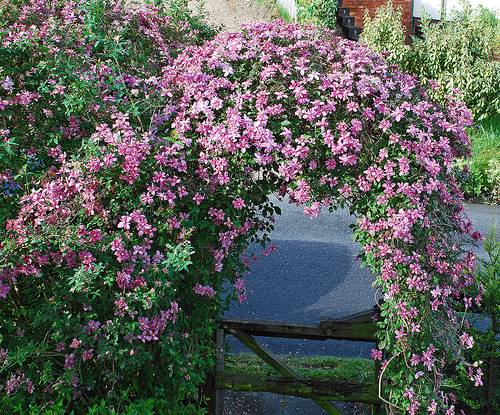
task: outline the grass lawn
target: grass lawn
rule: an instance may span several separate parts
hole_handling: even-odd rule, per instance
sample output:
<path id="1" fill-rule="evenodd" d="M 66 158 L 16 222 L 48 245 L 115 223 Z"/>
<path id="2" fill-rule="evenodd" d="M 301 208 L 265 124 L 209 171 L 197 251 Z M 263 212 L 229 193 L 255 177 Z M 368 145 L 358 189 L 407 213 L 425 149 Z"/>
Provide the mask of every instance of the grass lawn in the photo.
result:
<path id="1" fill-rule="evenodd" d="M 334 379 L 350 381 L 355 380 L 362 382 L 371 382 L 375 383 L 375 376 L 374 363 L 371 359 L 351 358 L 341 358 L 330 356 L 320 356 L 302 357 L 290 356 L 280 356 L 280 360 L 290 367 L 301 377 L 314 378 Z M 245 353 L 236 355 L 226 355 L 225 360 L 225 372 L 230 373 L 250 373 L 256 375 L 269 376 L 278 375 L 276 371 L 270 366 L 254 355 Z"/>
<path id="2" fill-rule="evenodd" d="M 500 160 L 500 114 L 499 116 L 485 120 L 479 123 L 478 127 L 470 131 L 470 137 L 472 141 L 473 149 L 473 162 L 478 165 L 482 165 L 487 166 L 488 162 L 493 159 Z"/>
<path id="3" fill-rule="evenodd" d="M 469 135 L 472 142 L 472 159 L 467 163 L 470 167 L 471 176 L 466 179 L 463 189 L 469 198 L 480 199 L 499 204 L 500 202 L 500 115 L 480 122 L 476 127 L 469 130 Z"/>

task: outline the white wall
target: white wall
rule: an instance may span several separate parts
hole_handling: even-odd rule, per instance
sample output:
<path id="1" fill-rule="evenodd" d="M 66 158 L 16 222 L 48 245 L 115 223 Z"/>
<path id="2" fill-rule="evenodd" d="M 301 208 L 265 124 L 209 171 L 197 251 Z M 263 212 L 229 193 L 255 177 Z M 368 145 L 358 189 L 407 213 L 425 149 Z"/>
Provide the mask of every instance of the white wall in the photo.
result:
<path id="1" fill-rule="evenodd" d="M 422 17 L 422 10 L 425 9 L 430 16 L 434 19 L 440 19 L 441 7 L 441 0 L 414 0 L 413 13 L 414 17 Z M 500 14 L 500 0 L 468 0 L 472 6 L 476 6 L 481 5 Z M 460 0 L 444 0 L 445 8 L 447 14 L 449 14 L 452 10 L 461 8 L 461 4 Z"/>
<path id="2" fill-rule="evenodd" d="M 278 3 L 286 10 L 290 17 L 294 20 L 296 20 L 297 16 L 297 7 L 295 1 L 296 0 L 277 0 Z"/>

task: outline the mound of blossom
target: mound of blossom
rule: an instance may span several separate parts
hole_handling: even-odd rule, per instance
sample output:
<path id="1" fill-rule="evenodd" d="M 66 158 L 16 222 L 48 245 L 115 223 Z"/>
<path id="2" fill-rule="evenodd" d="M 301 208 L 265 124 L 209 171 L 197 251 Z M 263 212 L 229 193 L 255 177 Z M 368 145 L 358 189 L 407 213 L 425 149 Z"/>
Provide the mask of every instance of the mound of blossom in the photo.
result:
<path id="1" fill-rule="evenodd" d="M 464 128 L 472 123 L 470 113 L 461 103 L 450 99 L 445 108 L 430 100 L 415 79 L 389 66 L 365 47 L 309 27 L 276 23 L 248 26 L 240 33 L 224 33 L 201 46 L 188 47 L 171 65 L 165 66 L 156 84 L 163 103 L 145 124 L 131 114 L 115 111 L 110 122 L 99 123 L 84 141 L 78 157 L 68 158 L 62 149 L 53 154 L 59 164 L 35 189 L 21 199 L 18 215 L 7 223 L 7 237 L 2 246 L 0 311 L 8 323 L 2 330 L 4 341 L 13 342 L 3 354 L 8 363 L 12 349 L 25 341 L 12 339 L 21 332 L 25 338 L 45 339 L 20 363 L 3 365 L 2 374 L 6 394 L 35 394 L 38 400 L 49 400 L 59 387 L 78 401 L 113 392 L 115 386 L 144 398 L 156 388 L 179 388 L 179 377 L 200 379 L 211 355 L 211 335 L 217 315 L 223 311 L 226 282 L 235 284 L 229 295 L 245 299 L 243 275 L 248 266 L 247 247 L 254 242 L 267 243 L 277 209 L 267 198 L 272 194 L 303 206 L 306 216 L 317 217 L 322 208 L 333 209 L 346 205 L 357 217 L 354 233 L 384 299 L 379 326 L 379 348 L 372 357 L 382 360 L 381 397 L 402 414 L 455 414 L 456 400 L 450 380 L 461 370 L 468 370 L 473 381 L 480 381 L 480 368 L 464 359 L 464 350 L 474 343 L 454 310 L 457 305 L 479 304 L 482 295 L 463 297 L 473 286 L 474 255 L 461 247 L 478 237 L 463 213 L 462 198 L 451 172 L 453 159 L 470 151 Z M 34 324 L 24 318 L 34 292 L 39 294 L 39 312 Z M 152 379 L 138 388 L 133 379 Z M 54 319 L 41 318 L 49 310 Z M 103 371 L 98 380 L 92 374 Z"/>

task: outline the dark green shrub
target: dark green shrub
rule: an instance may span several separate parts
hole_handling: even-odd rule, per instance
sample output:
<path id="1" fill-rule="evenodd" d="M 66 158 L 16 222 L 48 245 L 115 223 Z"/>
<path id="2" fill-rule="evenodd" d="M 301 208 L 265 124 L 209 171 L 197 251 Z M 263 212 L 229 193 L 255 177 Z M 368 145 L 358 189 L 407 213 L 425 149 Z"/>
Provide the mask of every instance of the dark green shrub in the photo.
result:
<path id="1" fill-rule="evenodd" d="M 465 310 L 472 313 L 479 312 L 469 317 L 466 312 L 467 319 L 477 326 L 483 326 L 483 328 L 473 328 L 475 345 L 469 352 L 471 361 L 482 362 L 483 377 L 481 381 L 475 380 L 476 388 L 467 382 L 471 377 L 471 370 L 464 370 L 462 377 L 457 382 L 463 386 L 459 398 L 465 402 L 479 415 L 488 414 L 497 414 L 500 410 L 500 373 L 499 369 L 500 351 L 499 331 L 500 303 L 500 243 L 497 239 L 495 226 L 487 236 L 484 242 L 486 257 L 479 260 L 479 264 L 476 270 L 476 280 L 482 287 L 484 294 L 482 306 L 477 310 Z"/>

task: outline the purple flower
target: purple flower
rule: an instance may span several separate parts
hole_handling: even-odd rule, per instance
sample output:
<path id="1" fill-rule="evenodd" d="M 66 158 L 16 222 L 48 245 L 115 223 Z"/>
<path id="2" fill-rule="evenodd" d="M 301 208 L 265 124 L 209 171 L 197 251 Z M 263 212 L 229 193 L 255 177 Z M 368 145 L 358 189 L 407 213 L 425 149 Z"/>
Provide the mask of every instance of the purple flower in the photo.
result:
<path id="1" fill-rule="evenodd" d="M 246 205 L 245 206 L 245 202 L 242 198 L 238 198 L 233 201 L 233 207 L 236 209 L 243 209 Z"/>
<path id="2" fill-rule="evenodd" d="M 210 298 L 214 297 L 216 293 L 216 292 L 213 288 L 209 286 L 205 286 L 200 284 L 197 284 L 193 289 L 193 291 L 197 294 L 201 296 L 206 296 Z"/>
<path id="3" fill-rule="evenodd" d="M 69 369 L 73 367 L 75 365 L 76 361 L 76 355 L 73 353 L 70 354 L 65 356 L 65 359 L 64 368 Z"/>
<path id="4" fill-rule="evenodd" d="M 8 350 L 1 348 L 0 349 L 0 366 L 7 360 L 8 356 Z"/>
<path id="5" fill-rule="evenodd" d="M 11 289 L 9 285 L 3 284 L 0 281 L 0 298 L 1 298 L 5 299 L 9 293 Z"/>
<path id="6" fill-rule="evenodd" d="M 2 88 L 8 92 L 12 92 L 14 87 L 14 83 L 12 79 L 11 78 L 7 76 L 1 83 Z"/>
<path id="7" fill-rule="evenodd" d="M 82 360 L 85 361 L 91 360 L 93 357 L 93 355 L 94 349 L 89 349 L 84 351 L 83 350 L 82 356 Z"/>

